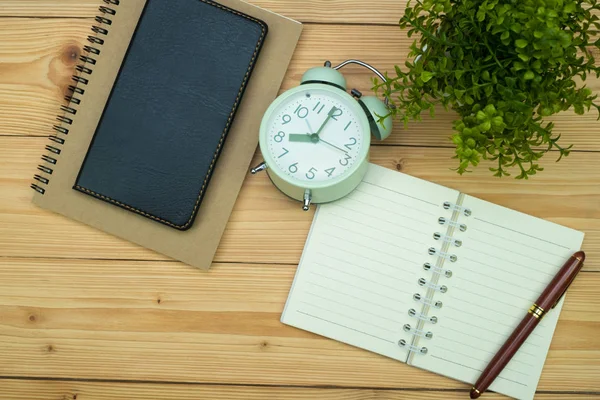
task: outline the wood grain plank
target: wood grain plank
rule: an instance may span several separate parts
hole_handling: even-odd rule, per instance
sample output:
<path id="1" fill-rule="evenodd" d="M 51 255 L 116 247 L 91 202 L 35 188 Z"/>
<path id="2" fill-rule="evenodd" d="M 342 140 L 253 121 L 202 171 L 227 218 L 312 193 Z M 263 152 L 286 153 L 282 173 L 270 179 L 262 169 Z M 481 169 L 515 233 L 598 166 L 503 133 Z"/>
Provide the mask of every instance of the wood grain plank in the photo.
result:
<path id="1" fill-rule="evenodd" d="M 329 23 L 378 24 L 396 24 L 403 13 L 407 0 L 378 0 L 367 2 L 360 0 L 306 0 L 302 1 L 290 0 L 248 0 L 249 3 L 268 9 L 272 11 L 303 22 Z M 0 16 L 21 17 L 92 17 L 98 15 L 98 6 L 105 3 L 99 0 L 3 0 L 0 10 Z"/>
<path id="2" fill-rule="evenodd" d="M 90 21 L 78 19 L 0 19 L 0 106 L 5 112 L 0 119 L 0 135 L 37 135 L 49 133 L 75 67 L 76 60 L 89 29 Z M 307 25 L 283 84 L 282 90 L 297 86 L 304 72 L 311 67 L 322 65 L 325 60 L 336 62 L 351 58 L 360 58 L 384 70 L 393 70 L 394 64 L 404 64 L 411 41 L 396 26 L 345 26 Z M 392 136 L 382 144 L 393 144 L 453 147 L 449 140 L 454 113 L 439 110 L 435 120 L 425 115 L 423 121 L 410 124 L 407 130 L 398 122 Z M 590 113 L 580 117 L 568 112 L 554 119 L 557 125 L 556 132 L 563 132 L 564 144 L 576 144 L 578 149 L 600 151 L 600 122 L 596 121 L 597 115 Z M 359 67 L 351 66 L 344 70 L 350 87 L 356 87 L 367 95 L 371 94 L 371 73 Z M 590 79 L 588 84 L 595 92 L 600 93 L 600 80 Z"/>
<path id="3" fill-rule="evenodd" d="M 0 134 L 5 135 L 17 134 L 36 135 L 46 135 L 50 133 L 61 104 L 65 104 L 64 97 L 67 92 L 82 50 L 85 39 L 90 32 L 90 21 L 78 19 L 18 19 L 0 18 L 0 107 L 3 111 L 0 120 Z"/>
<path id="4" fill-rule="evenodd" d="M 546 162 L 547 171 L 528 182 L 492 178 L 484 168 L 461 177 L 449 169 L 453 164 L 451 149 L 391 147 L 374 146 L 372 150 L 372 162 L 460 190 L 477 197 L 586 232 L 584 248 L 588 253 L 587 270 L 600 270 L 600 178 L 597 169 L 600 153 L 576 153 L 559 164 Z M 164 257 L 76 222 L 33 206 L 30 201 L 32 192 L 29 186 L 47 138 L 0 137 L 0 183 L 3 189 L 0 193 L 0 256 L 26 257 L 30 256 L 72 258 L 139 259 L 158 260 Z M 216 256 L 218 262 L 268 262 L 297 264 L 312 218 L 312 213 L 302 213 L 298 204 L 281 195 L 272 185 L 265 174 L 247 177 Z"/>
<path id="5" fill-rule="evenodd" d="M 0 364 L 0 376 L 9 377 L 21 376 L 63 378 L 167 381 L 196 383 L 288 385 L 329 385 L 359 387 L 405 388 L 451 388 L 466 389 L 467 385 L 355 348 L 281 324 L 279 320 L 295 270 L 293 266 L 271 265 L 217 264 L 209 274 L 178 263 L 117 261 L 50 260 L 2 258 L 0 264 L 0 350 L 3 360 Z M 568 294 L 540 385 L 539 390 L 600 390 L 600 337 L 596 334 L 600 326 L 600 274 L 588 271 L 579 277 Z"/>
<path id="6" fill-rule="evenodd" d="M 463 400 L 468 396 L 467 391 L 432 391 L 365 389 L 319 388 L 275 387 L 201 385 L 136 383 L 90 382 L 46 381 L 6 379 L 0 382 L 3 389 L 0 393 L 0 400 L 46 400 L 50 399 L 73 400 L 143 400 L 147 399 L 180 400 L 212 399 L 216 400 L 231 399 L 261 400 L 265 399 L 279 400 L 406 400 L 418 398 L 425 400 Z M 537 393 L 536 399 L 570 400 L 574 398 L 583 398 L 590 394 L 569 392 L 571 393 Z M 486 394 L 486 399 L 493 400 L 507 399 L 505 397 L 491 392 Z"/>

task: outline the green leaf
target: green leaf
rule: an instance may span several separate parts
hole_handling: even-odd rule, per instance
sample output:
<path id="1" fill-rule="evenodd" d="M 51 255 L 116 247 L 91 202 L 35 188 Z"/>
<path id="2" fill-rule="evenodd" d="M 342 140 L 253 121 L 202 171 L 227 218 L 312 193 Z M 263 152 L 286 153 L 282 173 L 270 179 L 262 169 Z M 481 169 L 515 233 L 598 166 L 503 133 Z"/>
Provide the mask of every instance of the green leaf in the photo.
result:
<path id="1" fill-rule="evenodd" d="M 526 71 L 523 77 L 526 80 L 530 80 L 534 79 L 535 75 L 533 71 L 529 70 L 527 71 Z"/>
<path id="2" fill-rule="evenodd" d="M 454 93 L 455 97 L 459 100 L 462 98 L 466 91 L 464 90 L 454 89 Z"/>
<path id="3" fill-rule="evenodd" d="M 528 42 L 524 39 L 518 39 L 515 41 L 515 45 L 519 48 L 525 48 L 528 44 Z"/>
<path id="4" fill-rule="evenodd" d="M 491 97 L 493 94 L 494 90 L 493 86 L 487 86 L 484 88 L 484 92 L 487 97 Z"/>
<path id="5" fill-rule="evenodd" d="M 453 135 L 452 138 L 453 143 L 456 145 L 461 145 L 463 142 L 462 137 L 461 139 L 460 135 Z"/>
<path id="6" fill-rule="evenodd" d="M 515 71 L 516 72 L 521 71 L 519 70 L 525 69 L 525 65 L 523 63 L 519 62 L 514 62 L 513 65 L 513 67 Z M 511 86 L 515 86 L 513 85 L 517 82 L 511 84 L 510 80 L 508 78 L 507 81 Z"/>
<path id="7" fill-rule="evenodd" d="M 423 71 L 421 74 L 421 78 L 423 82 L 427 82 L 431 80 L 435 75 L 434 73 L 427 71 Z"/>
<path id="8" fill-rule="evenodd" d="M 483 110 L 487 116 L 494 116 L 496 113 L 496 107 L 492 104 L 488 104 Z"/>
<path id="9" fill-rule="evenodd" d="M 491 128 L 491 122 L 489 121 L 485 121 L 479 125 L 479 129 L 480 128 L 482 132 L 488 132 Z"/>
<path id="10" fill-rule="evenodd" d="M 574 12 L 576 8 L 576 4 L 574 2 L 570 2 L 564 6 L 563 11 L 564 14 L 570 14 Z"/>

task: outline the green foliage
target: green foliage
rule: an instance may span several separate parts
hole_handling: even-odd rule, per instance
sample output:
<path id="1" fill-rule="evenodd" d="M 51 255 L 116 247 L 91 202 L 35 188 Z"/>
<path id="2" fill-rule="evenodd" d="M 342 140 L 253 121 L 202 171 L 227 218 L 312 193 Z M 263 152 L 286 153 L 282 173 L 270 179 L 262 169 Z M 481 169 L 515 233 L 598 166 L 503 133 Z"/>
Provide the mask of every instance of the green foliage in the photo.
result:
<path id="1" fill-rule="evenodd" d="M 498 177 L 510 175 L 509 168 L 518 168 L 518 179 L 525 179 L 543 169 L 536 163 L 549 149 L 558 149 L 559 159 L 568 155 L 571 148 L 558 145 L 560 135 L 553 135 L 553 123 L 545 123 L 543 118 L 573 108 L 578 115 L 595 107 L 600 113 L 600 106 L 593 101 L 597 98 L 586 86 L 578 87 L 576 81 L 584 81 L 589 73 L 600 77 L 600 67 L 596 67 L 591 48 L 600 48 L 598 13 L 600 5 L 594 0 L 418 0 L 415 5 L 409 3 L 400 22 L 400 28 L 408 28 L 408 36 L 421 35 L 411 46 L 411 61 L 407 61 L 404 68 L 396 66 L 394 76 L 387 75 L 385 83 L 374 80 L 375 90 L 386 96 L 394 107 L 391 113 L 406 124 L 412 120 L 420 120 L 424 111 L 433 115 L 436 103 L 455 110 L 461 118 L 453 123 L 455 131 L 451 138 L 456 147 L 459 174 L 467 172 L 470 166 L 477 166 L 482 159 L 492 161 L 497 167 L 489 169 Z"/>

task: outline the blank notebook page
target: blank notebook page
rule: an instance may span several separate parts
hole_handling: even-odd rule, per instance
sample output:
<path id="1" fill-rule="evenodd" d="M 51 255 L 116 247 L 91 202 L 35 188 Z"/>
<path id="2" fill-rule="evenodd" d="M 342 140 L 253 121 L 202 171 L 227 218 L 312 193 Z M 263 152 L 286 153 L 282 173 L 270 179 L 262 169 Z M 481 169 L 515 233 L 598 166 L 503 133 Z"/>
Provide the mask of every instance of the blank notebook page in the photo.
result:
<path id="1" fill-rule="evenodd" d="M 370 166 L 370 170 L 359 187 L 347 197 L 334 203 L 319 206 L 282 318 L 284 323 L 405 362 L 409 351 L 396 345 L 400 339 L 411 340 L 411 335 L 402 329 L 408 318 L 407 311 L 413 304 L 412 297 L 422 270 L 420 266 L 428 256 L 427 250 L 435 243 L 432 233 L 445 201 L 455 199 L 459 192 L 377 166 Z"/>
<path id="2" fill-rule="evenodd" d="M 371 164 L 363 183 L 349 196 L 335 203 L 319 206 L 282 317 L 284 323 L 472 384 L 552 278 L 572 253 L 580 249 L 583 239 L 582 233 L 462 194 L 456 191 Z M 521 399 L 533 398 L 561 308 L 562 301 L 542 322 L 490 389 Z M 466 232 L 455 228 L 451 240 L 461 240 L 459 248 L 452 242 L 444 247 L 449 256 L 456 256 L 456 262 L 428 252 L 433 248 L 441 250 L 442 241 L 434 239 L 434 233 L 447 234 L 447 226 L 440 226 L 439 217 L 467 226 Z M 460 215 L 442 206 L 447 201 L 471 210 L 471 216 Z M 432 303 L 441 302 L 441 308 L 432 307 L 414 299 L 417 293 Z M 431 331 L 432 338 L 414 336 L 415 328 L 423 334 Z M 436 272 L 422 268 L 426 262 L 440 269 Z M 448 289 L 444 294 L 438 290 L 442 285 Z M 418 314 L 409 315 L 410 308 Z M 444 273 L 451 270 L 450 278 Z"/>

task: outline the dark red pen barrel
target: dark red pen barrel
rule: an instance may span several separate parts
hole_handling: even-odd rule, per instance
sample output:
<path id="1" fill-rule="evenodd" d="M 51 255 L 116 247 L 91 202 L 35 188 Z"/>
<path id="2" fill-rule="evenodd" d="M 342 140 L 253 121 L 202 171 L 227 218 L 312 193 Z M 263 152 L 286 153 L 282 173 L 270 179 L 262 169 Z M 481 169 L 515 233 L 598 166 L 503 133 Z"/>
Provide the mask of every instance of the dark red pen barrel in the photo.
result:
<path id="1" fill-rule="evenodd" d="M 496 378 L 510 361 L 548 311 L 556 305 L 573 281 L 583 266 L 585 258 L 585 252 L 579 251 L 569 258 L 540 296 L 521 322 L 499 350 L 482 373 L 480 377 L 473 387 L 470 394 L 471 398 L 475 399 L 485 392 Z"/>
<path id="2" fill-rule="evenodd" d="M 536 318 L 531 314 L 527 313 L 525 317 L 489 363 L 474 387 L 481 393 L 487 390 L 492 383 L 500 373 L 507 365 L 539 323 L 541 319 Z"/>

